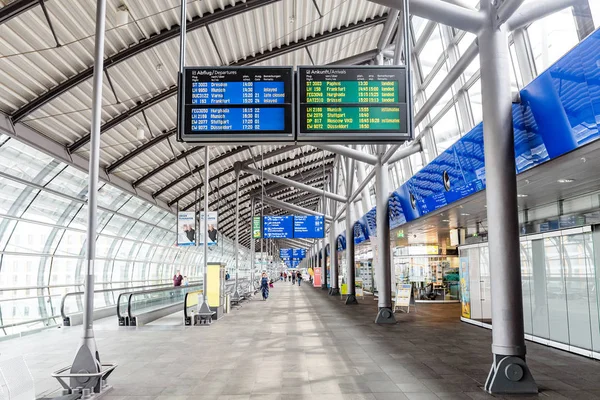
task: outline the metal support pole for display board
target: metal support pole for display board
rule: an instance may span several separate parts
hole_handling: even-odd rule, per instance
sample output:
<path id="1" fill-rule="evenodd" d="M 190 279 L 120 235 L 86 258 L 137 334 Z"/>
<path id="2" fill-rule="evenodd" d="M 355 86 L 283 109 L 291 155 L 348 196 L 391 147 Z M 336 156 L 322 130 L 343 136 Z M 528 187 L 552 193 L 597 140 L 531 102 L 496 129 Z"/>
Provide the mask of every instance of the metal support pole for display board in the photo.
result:
<path id="1" fill-rule="evenodd" d="M 355 264 L 354 243 L 353 220 L 354 208 L 352 203 L 348 203 L 346 209 L 346 248 L 347 270 L 347 277 L 346 281 L 347 287 L 347 295 L 346 304 L 358 304 L 355 291 Z"/>
<path id="2" fill-rule="evenodd" d="M 239 303 L 241 299 L 238 289 L 239 265 L 239 229 L 240 197 L 239 179 L 241 168 L 241 162 L 236 162 L 234 166 L 236 179 L 236 194 L 235 217 L 235 281 L 234 285 L 235 289 L 232 298 L 232 302 Z"/>
<path id="3" fill-rule="evenodd" d="M 184 122 L 183 107 L 179 106 L 183 103 L 184 95 L 183 84 L 183 74 L 185 65 L 186 53 L 187 20 L 187 0 L 181 0 L 180 12 L 180 54 L 178 80 L 178 90 L 177 94 L 178 98 L 177 117 L 177 127 L 178 137 L 182 137 Z"/>
<path id="4" fill-rule="evenodd" d="M 405 66 L 406 88 L 407 120 L 408 118 L 407 124 L 409 136 L 414 139 L 414 103 L 412 85 L 412 41 L 410 31 L 410 16 L 409 1 L 403 1 L 402 20 L 398 24 L 398 28 L 402 28 L 402 35 L 404 43 L 404 50 L 405 58 L 404 62 Z M 397 41 L 400 41 L 400 30 L 397 31 Z M 400 55 L 398 54 L 393 58 L 398 62 Z M 397 52 L 401 52 L 398 44 L 395 48 Z"/>
<path id="5" fill-rule="evenodd" d="M 388 215 L 389 179 L 388 165 L 379 162 L 375 165 L 376 175 L 376 217 L 377 233 L 376 231 L 377 255 L 375 265 L 378 282 L 377 286 L 378 290 L 378 312 L 374 323 L 383 324 L 392 324 L 396 323 L 392 307 L 392 301 L 391 294 L 392 292 L 390 242 L 390 231 Z M 377 145 L 379 158 L 385 154 L 386 150 L 385 146 Z"/>
<path id="6" fill-rule="evenodd" d="M 322 245 L 322 290 L 328 290 L 327 263 L 327 257 L 325 236 L 324 234 L 321 241 Z M 326 190 L 325 157 L 325 150 L 322 153 L 322 167 L 323 173 L 322 177 L 323 181 L 322 210 L 323 215 L 327 215 L 326 208 L 326 198 L 325 194 Z M 324 231 L 326 226 L 323 226 Z"/>
<path id="7" fill-rule="evenodd" d="M 97 216 L 97 201 L 100 160 L 100 129 L 102 113 L 102 88 L 105 32 L 106 6 L 106 0 L 97 0 L 96 5 L 96 18 L 92 106 L 91 135 L 89 159 L 87 227 L 86 238 L 86 271 L 84 289 L 83 332 L 81 340 L 72 365 L 53 374 L 65 387 L 64 379 L 69 379 L 70 392 L 81 390 L 91 391 L 97 394 L 104 393 L 110 389 L 106 384 L 106 378 L 117 365 L 101 364 L 99 353 L 96 344 L 93 326 L 94 302 L 94 273 L 96 254 Z M 109 367 L 110 370 L 102 367 Z"/>
<path id="8" fill-rule="evenodd" d="M 204 188 L 204 203 L 203 207 L 204 215 L 204 223 L 201 227 L 200 235 L 203 239 L 203 297 L 203 301 L 196 314 L 206 321 L 210 322 L 212 313 L 207 302 L 207 290 L 208 280 L 207 276 L 208 256 L 208 216 L 209 194 L 209 146 L 205 146 L 204 159 L 204 180 L 203 184 Z"/>
<path id="9" fill-rule="evenodd" d="M 501 21 L 497 2 L 492 5 L 492 0 L 482 0 L 480 4 L 481 11 L 485 16 L 484 27 L 478 35 L 480 54 L 484 128 L 484 141 L 489 250 L 492 300 L 491 304 L 493 325 L 492 336 L 493 363 L 484 388 L 491 393 L 537 393 L 537 386 L 525 361 L 526 351 L 525 345 L 520 254 L 517 190 L 512 113 L 512 99 L 510 71 L 509 34 L 505 25 L 497 27 L 497 21 Z"/>
<path id="10" fill-rule="evenodd" d="M 330 268 L 331 272 L 330 277 L 330 289 L 329 294 L 333 296 L 339 295 L 338 278 L 338 270 L 337 247 L 337 236 L 336 232 L 337 222 L 334 218 L 330 223 L 329 241 L 330 243 Z M 337 190 L 337 177 L 340 174 L 332 174 L 330 182 L 330 189 L 333 191 Z M 335 216 L 337 207 L 335 200 L 331 199 L 330 202 L 330 213 Z"/>
<path id="11" fill-rule="evenodd" d="M 251 201 L 250 224 L 250 230 L 251 250 L 250 248 L 251 256 L 251 268 L 250 275 L 251 289 L 251 293 L 253 292 L 255 275 L 255 249 L 254 226 L 254 220 L 255 204 L 255 200 L 253 197 Z"/>

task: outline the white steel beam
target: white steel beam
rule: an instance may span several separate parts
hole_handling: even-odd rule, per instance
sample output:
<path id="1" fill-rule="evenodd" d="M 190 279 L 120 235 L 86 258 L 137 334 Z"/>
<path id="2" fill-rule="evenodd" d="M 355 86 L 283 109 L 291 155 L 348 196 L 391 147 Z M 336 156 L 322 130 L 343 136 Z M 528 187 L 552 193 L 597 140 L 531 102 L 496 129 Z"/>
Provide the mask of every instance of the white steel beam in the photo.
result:
<path id="1" fill-rule="evenodd" d="M 398 20 L 399 13 L 399 9 L 392 9 L 388 15 L 388 16 L 381 34 L 379 38 L 377 46 L 377 50 L 381 52 L 385 49 L 390 42 L 391 37 L 394 29 L 396 25 L 396 21 Z"/>
<path id="2" fill-rule="evenodd" d="M 400 149 L 393 153 L 387 160 L 387 164 L 392 164 L 400 160 L 409 156 L 417 153 L 421 151 L 422 147 L 419 138 L 412 142 L 407 146 Z M 385 157 L 382 158 L 382 162 L 386 162 Z"/>
<path id="3" fill-rule="evenodd" d="M 507 20 L 506 23 L 509 30 L 512 31 L 526 26 L 537 20 L 572 6 L 583 3 L 588 0 L 545 0 L 543 1 L 531 2 L 524 5 Z"/>
<path id="4" fill-rule="evenodd" d="M 520 8 L 524 1 L 525 0 L 500 0 L 500 3 L 498 7 L 498 12 L 497 14 L 498 18 L 495 22 L 496 29 L 503 24 Z"/>
<path id="5" fill-rule="evenodd" d="M 306 191 L 306 192 L 313 193 L 319 195 L 323 194 L 327 197 L 339 201 L 345 202 L 348 200 L 343 196 L 318 189 L 309 185 L 304 184 L 293 180 L 282 177 L 263 171 L 250 167 L 243 167 L 243 170 L 248 173 L 253 174 L 259 177 L 264 176 L 264 178 L 273 181 L 277 182 Z"/>
<path id="6" fill-rule="evenodd" d="M 445 94 L 460 77 L 477 56 L 479 53 L 479 48 L 476 40 L 467 49 L 462 56 L 439 85 L 416 115 L 414 122 L 415 126 L 419 125 Z"/>
<path id="7" fill-rule="evenodd" d="M 319 216 L 324 215 L 327 221 L 331 221 L 332 217 L 300 206 L 282 201 L 266 196 L 262 197 L 258 196 L 255 198 L 258 202 L 260 198 L 264 203 L 267 203 L 277 208 L 291 212 L 298 212 L 304 214 Z"/>
<path id="8" fill-rule="evenodd" d="M 460 6 L 439 0 L 410 0 L 410 6 L 411 14 L 473 33 L 478 33 L 482 27 L 484 19 L 483 15 L 476 11 L 470 10 Z M 402 0 L 370 0 L 370 1 L 398 10 L 402 8 Z"/>
<path id="9" fill-rule="evenodd" d="M 318 144 L 314 144 L 313 146 L 320 149 L 329 151 L 333 153 L 337 154 L 356 160 L 372 165 L 375 165 L 377 162 L 377 157 L 371 154 L 366 153 L 341 145 L 332 145 Z"/>

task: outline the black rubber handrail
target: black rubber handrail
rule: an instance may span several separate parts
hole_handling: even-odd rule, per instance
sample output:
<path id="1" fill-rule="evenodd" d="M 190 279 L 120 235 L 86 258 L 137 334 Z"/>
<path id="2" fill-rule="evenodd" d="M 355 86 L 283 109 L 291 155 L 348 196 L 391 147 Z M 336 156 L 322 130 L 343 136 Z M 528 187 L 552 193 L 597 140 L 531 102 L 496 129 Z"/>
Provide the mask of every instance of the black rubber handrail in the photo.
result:
<path id="1" fill-rule="evenodd" d="M 150 285 L 142 286 L 126 287 L 106 289 L 96 290 L 95 289 L 94 294 L 99 293 L 103 293 L 124 290 L 139 289 L 155 287 L 163 287 L 170 284 L 166 283 L 163 284 Z M 62 296 L 60 310 L 61 316 L 63 320 L 68 317 L 65 312 L 65 305 L 67 297 L 78 295 L 82 295 L 85 293 L 82 291 L 78 292 L 73 292 L 67 293 Z M 103 308 L 113 307 L 112 305 Z M 103 309 L 99 308 L 95 310 Z"/>
<path id="2" fill-rule="evenodd" d="M 174 287 L 172 286 L 168 288 L 134 292 L 128 293 L 129 297 L 127 303 L 127 316 L 130 321 L 136 317 L 132 313 L 131 307 L 132 305 L 132 299 L 134 295 L 143 295 L 155 293 L 166 292 L 181 290 L 185 290 L 195 288 L 199 288 L 203 286 L 200 282 L 195 284 L 191 284 L 187 286 L 182 286 Z M 117 309 L 118 313 L 117 312 L 120 322 L 122 317 L 119 312 L 119 306 Z"/>

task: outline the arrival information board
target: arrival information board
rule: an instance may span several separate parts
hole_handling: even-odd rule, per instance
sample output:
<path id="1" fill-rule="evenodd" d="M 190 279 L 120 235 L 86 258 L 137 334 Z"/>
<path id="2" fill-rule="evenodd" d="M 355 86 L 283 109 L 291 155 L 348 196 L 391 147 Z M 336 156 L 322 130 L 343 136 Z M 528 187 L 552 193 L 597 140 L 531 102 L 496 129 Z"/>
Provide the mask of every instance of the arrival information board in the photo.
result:
<path id="1" fill-rule="evenodd" d="M 299 120 L 299 124 L 297 141 L 327 142 L 334 141 L 370 143 L 385 142 L 403 142 L 412 139 L 409 132 L 406 99 L 406 79 L 404 67 L 394 66 L 379 66 L 375 67 L 298 67 Z"/>
<path id="2" fill-rule="evenodd" d="M 184 93 L 183 128 L 180 139 L 187 142 L 217 143 L 230 142 L 290 142 L 294 140 L 292 102 L 293 104 L 293 72 L 291 67 L 234 67 L 212 68 L 189 67 L 184 70 Z"/>

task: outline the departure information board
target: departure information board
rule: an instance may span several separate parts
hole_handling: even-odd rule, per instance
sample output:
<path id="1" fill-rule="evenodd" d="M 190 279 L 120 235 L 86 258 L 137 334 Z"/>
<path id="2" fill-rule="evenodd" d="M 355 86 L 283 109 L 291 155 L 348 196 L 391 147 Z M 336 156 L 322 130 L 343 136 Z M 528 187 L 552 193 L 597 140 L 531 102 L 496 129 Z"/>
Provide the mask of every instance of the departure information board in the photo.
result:
<path id="1" fill-rule="evenodd" d="M 403 142 L 412 139 L 409 131 L 406 98 L 406 81 L 405 68 L 398 66 L 374 66 L 369 67 L 298 67 L 298 89 L 299 103 L 297 108 L 299 113 L 298 120 L 297 140 L 313 142 L 343 142 L 378 143 Z"/>
<path id="2" fill-rule="evenodd" d="M 213 68 L 189 67 L 184 70 L 183 96 L 184 100 L 184 109 L 181 113 L 183 129 L 180 133 L 181 141 L 206 143 L 241 142 L 247 143 L 260 142 L 294 142 L 293 104 L 293 72 L 291 67 L 219 67 Z"/>

